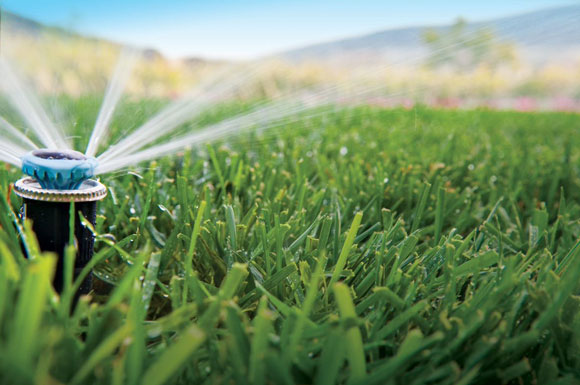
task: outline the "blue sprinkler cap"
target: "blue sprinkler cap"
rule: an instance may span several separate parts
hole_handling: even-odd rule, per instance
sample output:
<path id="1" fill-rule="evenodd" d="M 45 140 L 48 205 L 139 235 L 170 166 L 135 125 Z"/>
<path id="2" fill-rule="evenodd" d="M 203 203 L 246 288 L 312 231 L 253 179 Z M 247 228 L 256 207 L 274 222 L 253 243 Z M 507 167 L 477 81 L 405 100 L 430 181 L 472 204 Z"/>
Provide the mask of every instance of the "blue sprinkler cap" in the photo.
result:
<path id="1" fill-rule="evenodd" d="M 22 158 L 22 171 L 26 174 L 36 179 L 43 189 L 62 190 L 75 190 L 86 180 L 94 176 L 94 171 L 97 165 L 97 160 L 92 157 L 88 157 L 79 152 L 70 150 L 57 150 L 39 149 L 26 154 Z"/>

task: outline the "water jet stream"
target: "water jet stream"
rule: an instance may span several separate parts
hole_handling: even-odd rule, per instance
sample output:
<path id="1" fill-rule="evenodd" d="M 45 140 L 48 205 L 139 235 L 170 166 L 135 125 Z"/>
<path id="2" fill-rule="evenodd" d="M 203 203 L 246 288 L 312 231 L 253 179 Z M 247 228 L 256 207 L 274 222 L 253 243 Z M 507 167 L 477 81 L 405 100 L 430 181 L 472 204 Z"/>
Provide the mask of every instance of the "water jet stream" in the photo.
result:
<path id="1" fill-rule="evenodd" d="M 60 131 L 51 121 L 39 102 L 31 91 L 27 89 L 24 83 L 4 58 L 0 57 L 0 61 L 1 85 L 12 104 L 35 132 L 38 138 L 46 147 L 55 148 L 70 149 L 70 146 Z"/>
<path id="2" fill-rule="evenodd" d="M 159 138 L 169 133 L 177 127 L 203 112 L 218 100 L 223 98 L 239 89 L 250 80 L 254 78 L 258 72 L 256 68 L 248 73 L 245 65 L 232 71 L 228 68 L 226 72 L 233 72 L 224 78 L 222 71 L 202 83 L 186 96 L 169 105 L 140 127 L 116 144 L 98 156 L 99 161 L 104 161 L 115 158 L 120 155 L 135 152 Z"/>
<path id="3" fill-rule="evenodd" d="M 145 160 L 155 159 L 186 147 L 214 141 L 234 134 L 238 134 L 251 127 L 259 127 L 260 130 L 269 128 L 281 123 L 280 121 L 291 116 L 298 120 L 302 118 L 299 114 L 309 109 L 318 108 L 331 105 L 327 100 L 313 102 L 307 98 L 298 98 L 291 101 L 283 100 L 270 103 L 268 106 L 257 108 L 247 113 L 242 114 L 205 127 L 201 130 L 153 147 L 112 160 L 100 162 L 95 172 L 97 174 L 102 174 L 107 172 L 114 171 Z"/>
<path id="4" fill-rule="evenodd" d="M 5 131 L 15 139 L 17 139 L 20 143 L 24 145 L 30 149 L 36 149 L 39 147 L 19 130 L 7 121 L 0 116 L 0 130 Z"/>
<path id="5" fill-rule="evenodd" d="M 89 141 L 85 154 L 91 157 L 95 155 L 98 149 L 100 143 L 106 135 L 116 107 L 120 99 L 124 89 L 138 58 L 138 54 L 136 50 L 127 49 L 122 51 L 111 79 L 107 87 L 103 102 Z"/>
<path id="6" fill-rule="evenodd" d="M 14 165 L 20 168 L 21 162 L 20 157 L 26 153 L 27 151 L 17 146 L 12 143 L 8 143 L 4 141 L 5 142 L 0 142 L 0 159 L 6 162 Z"/>
<path id="7" fill-rule="evenodd" d="M 12 155 L 4 153 L 0 148 L 0 160 L 6 163 L 11 164 L 19 168 L 21 167 L 21 160 L 17 157 L 15 157 Z"/>

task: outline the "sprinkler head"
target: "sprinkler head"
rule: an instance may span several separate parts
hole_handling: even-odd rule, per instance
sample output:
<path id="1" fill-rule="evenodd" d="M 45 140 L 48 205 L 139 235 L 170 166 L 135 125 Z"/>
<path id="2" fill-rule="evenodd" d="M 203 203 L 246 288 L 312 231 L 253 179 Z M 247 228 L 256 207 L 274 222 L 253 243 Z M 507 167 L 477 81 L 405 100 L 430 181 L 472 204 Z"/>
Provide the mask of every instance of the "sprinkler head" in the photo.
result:
<path id="1" fill-rule="evenodd" d="M 92 157 L 88 157 L 79 152 L 70 150 L 59 150 L 39 149 L 28 153 L 22 157 L 22 171 L 26 174 L 36 179 L 43 189 L 58 190 L 75 190 L 79 188 L 84 181 L 94 176 L 94 171 L 97 165 L 97 160 Z"/>
<path id="2" fill-rule="evenodd" d="M 93 256 L 94 236 L 90 229 L 83 225 L 81 216 L 94 226 L 96 222 L 97 202 L 106 196 L 106 188 L 100 182 L 90 179 L 94 174 L 97 163 L 96 159 L 73 150 L 59 150 L 39 149 L 22 156 L 22 171 L 29 176 L 19 180 L 14 185 L 14 190 L 22 199 L 23 204 L 21 212 L 22 217 L 32 221 L 32 228 L 36 235 L 39 247 L 44 252 L 53 252 L 59 257 L 52 285 L 58 293 L 62 290 L 64 282 L 64 258 L 66 246 L 70 243 L 70 232 L 74 231 L 74 240 L 77 251 L 74 266 L 73 277 L 77 277 Z M 88 293 L 91 288 L 91 275 L 89 274 L 82 282 L 77 295 Z M 73 205 L 74 218 L 70 218 L 71 205 Z M 74 229 L 70 227 L 74 221 Z"/>

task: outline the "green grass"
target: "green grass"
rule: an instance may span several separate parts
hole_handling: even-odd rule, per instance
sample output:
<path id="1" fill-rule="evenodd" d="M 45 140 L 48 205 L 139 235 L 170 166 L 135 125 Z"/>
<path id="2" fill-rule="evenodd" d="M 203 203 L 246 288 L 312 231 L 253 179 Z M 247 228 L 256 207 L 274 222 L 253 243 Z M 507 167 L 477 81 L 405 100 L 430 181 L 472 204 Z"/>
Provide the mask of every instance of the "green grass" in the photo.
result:
<path id="1" fill-rule="evenodd" d="M 580 189 L 580 115 L 478 111 L 384 110 L 363 107 L 287 125 L 272 133 L 246 135 L 159 161 L 134 172 L 103 176 L 111 194 L 101 203 L 96 232 L 95 274 L 102 279 L 91 298 L 83 298 L 71 312 L 72 282 L 60 299 L 49 287 L 54 259 L 35 250 L 33 234 L 25 233 L 34 258 L 24 259 L 13 222 L 20 203 L 14 194 L 5 202 L 8 185 L 19 177 L 19 171 L 7 168 L 0 172 L 0 380 L 5 383 L 200 384 L 478 384 L 501 383 L 574 384 L 580 381 Z M 146 115 L 148 104 L 126 105 L 115 123 L 117 134 Z M 96 111 L 96 104 L 77 100 L 69 108 L 79 114 L 77 130 L 86 129 Z"/>

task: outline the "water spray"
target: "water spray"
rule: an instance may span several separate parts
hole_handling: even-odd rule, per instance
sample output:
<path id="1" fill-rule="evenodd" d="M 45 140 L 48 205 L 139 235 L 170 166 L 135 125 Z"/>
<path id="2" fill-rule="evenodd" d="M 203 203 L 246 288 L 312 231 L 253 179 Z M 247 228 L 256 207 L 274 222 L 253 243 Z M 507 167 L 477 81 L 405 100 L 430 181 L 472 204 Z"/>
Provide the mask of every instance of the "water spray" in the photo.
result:
<path id="1" fill-rule="evenodd" d="M 17 181 L 14 186 L 15 193 L 23 198 L 22 217 L 31 220 L 33 229 L 38 239 L 40 250 L 47 252 L 54 252 L 58 257 L 57 269 L 53 283 L 56 291 L 61 292 L 63 285 L 63 271 L 64 251 L 70 240 L 70 204 L 74 204 L 74 235 L 77 248 L 74 270 L 75 278 L 93 256 L 94 235 L 91 230 L 82 224 L 80 214 L 94 226 L 96 219 L 97 202 L 106 196 L 106 187 L 99 182 L 92 179 L 97 163 L 96 159 L 72 150 L 55 150 L 39 149 L 28 153 L 22 157 L 22 170 L 28 176 Z M 89 275 L 82 284 L 78 294 L 87 294 L 91 288 L 91 276 Z"/>

